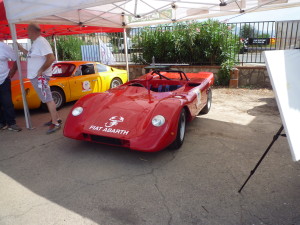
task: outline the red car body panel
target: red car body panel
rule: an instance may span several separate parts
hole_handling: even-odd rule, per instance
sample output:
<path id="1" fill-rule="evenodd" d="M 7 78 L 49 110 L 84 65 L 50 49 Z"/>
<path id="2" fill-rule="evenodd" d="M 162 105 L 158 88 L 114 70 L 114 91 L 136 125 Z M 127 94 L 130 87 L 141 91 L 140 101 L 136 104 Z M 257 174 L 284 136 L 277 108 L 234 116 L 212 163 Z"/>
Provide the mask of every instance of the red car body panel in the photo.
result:
<path id="1" fill-rule="evenodd" d="M 207 102 L 207 93 L 214 80 L 213 73 L 208 72 L 190 73 L 186 74 L 189 80 L 182 79 L 178 79 L 178 73 L 159 72 L 173 80 L 167 80 L 148 74 L 142 76 L 137 79 L 132 80 L 122 85 L 102 93 L 93 93 L 83 97 L 77 101 L 67 118 L 64 129 L 64 135 L 73 139 L 91 141 L 111 145 L 124 147 L 140 151 L 153 152 L 161 150 L 167 147 L 175 140 L 177 133 L 179 116 L 182 109 L 185 108 L 188 121 L 192 120 L 205 106 Z M 157 115 L 162 115 L 165 119 L 165 123 L 159 127 L 152 126 L 152 118 Z M 83 112 L 78 116 L 73 116 L 72 111 L 77 107 L 83 107 Z M 144 85 L 142 86 L 131 86 L 137 83 Z"/>

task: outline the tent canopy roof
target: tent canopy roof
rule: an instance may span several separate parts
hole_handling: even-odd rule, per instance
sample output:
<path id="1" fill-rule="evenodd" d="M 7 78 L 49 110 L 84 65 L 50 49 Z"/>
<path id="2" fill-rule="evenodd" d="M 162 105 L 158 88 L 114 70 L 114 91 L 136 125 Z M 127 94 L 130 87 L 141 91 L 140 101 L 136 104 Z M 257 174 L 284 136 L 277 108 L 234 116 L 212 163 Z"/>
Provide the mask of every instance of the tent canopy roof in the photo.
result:
<path id="1" fill-rule="evenodd" d="M 78 24 L 68 25 L 58 25 L 42 24 L 41 26 L 42 34 L 45 38 L 45 36 L 60 35 L 68 35 L 84 33 L 100 33 L 105 32 L 103 33 L 116 32 L 122 32 L 123 28 L 100 27 L 98 26 L 86 26 Z M 3 0 L 0 0 L 0 40 L 3 39 L 8 40 L 6 39 L 11 39 L 11 35 L 8 23 L 6 16 Z M 16 26 L 16 30 L 18 38 L 27 38 L 27 24 L 17 24 Z"/>
<path id="2" fill-rule="evenodd" d="M 132 27 L 151 25 L 162 23 L 169 23 L 188 20 L 207 18 L 245 13 L 255 11 L 272 10 L 276 9 L 300 6 L 300 0 L 176 0 L 153 0 L 151 1 L 141 0 L 65 0 L 4 0 L 9 23 L 25 23 L 34 22 L 42 24 L 86 25 L 90 26 L 113 27 L 117 28 Z"/>

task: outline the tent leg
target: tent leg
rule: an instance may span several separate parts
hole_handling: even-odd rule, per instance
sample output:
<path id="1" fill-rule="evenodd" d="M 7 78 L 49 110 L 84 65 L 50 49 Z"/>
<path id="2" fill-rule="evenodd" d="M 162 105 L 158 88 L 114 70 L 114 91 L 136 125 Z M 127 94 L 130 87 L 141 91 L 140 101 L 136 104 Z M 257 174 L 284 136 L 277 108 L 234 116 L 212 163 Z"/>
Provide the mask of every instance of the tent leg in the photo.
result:
<path id="1" fill-rule="evenodd" d="M 278 138 L 281 134 L 282 130 L 284 129 L 283 125 L 282 125 L 276 134 L 277 135 L 274 135 L 272 142 L 271 142 L 258 162 L 255 167 L 250 173 L 250 174 L 242 186 L 239 190 L 238 192 L 241 193 L 242 190 L 247 183 L 251 177 L 255 172 L 258 167 L 264 158 L 267 154 L 274 143 Z M 286 135 L 281 135 L 284 136 Z"/>
<path id="2" fill-rule="evenodd" d="M 125 55 L 126 63 L 127 77 L 129 82 L 129 69 L 128 56 L 127 37 L 126 29 L 125 27 L 123 31 L 124 45 Z"/>
<path id="3" fill-rule="evenodd" d="M 99 35 L 98 38 L 98 42 L 99 56 L 99 62 L 102 63 L 106 60 L 102 58 L 101 51 L 101 41 Z"/>
<path id="4" fill-rule="evenodd" d="M 56 37 L 57 36 L 53 35 L 54 46 L 55 50 L 54 48 L 55 52 L 56 63 L 57 61 L 58 63 L 58 53 L 57 48 Z"/>
<path id="5" fill-rule="evenodd" d="M 22 95 L 23 105 L 25 118 L 26 124 L 26 128 L 31 129 L 32 129 L 32 127 L 29 110 L 26 98 L 25 90 L 24 86 L 22 73 L 21 68 L 20 58 L 18 57 L 17 58 L 17 62 L 19 77 L 21 89 Z M 18 55 L 17 38 L 15 26 L 15 24 L 9 24 L 13 41 L 13 46 L 16 53 Z"/>

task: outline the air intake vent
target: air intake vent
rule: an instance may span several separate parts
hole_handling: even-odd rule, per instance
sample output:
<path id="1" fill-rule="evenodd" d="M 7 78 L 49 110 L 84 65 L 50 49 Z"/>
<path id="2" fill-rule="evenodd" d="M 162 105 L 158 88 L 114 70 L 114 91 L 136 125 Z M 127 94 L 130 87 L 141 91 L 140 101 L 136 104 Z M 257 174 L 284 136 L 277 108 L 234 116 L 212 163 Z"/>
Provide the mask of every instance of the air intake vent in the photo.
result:
<path id="1" fill-rule="evenodd" d="M 108 137 L 95 135 L 90 135 L 84 134 L 84 137 L 89 136 L 91 141 L 102 143 L 110 145 L 115 145 L 125 147 L 129 147 L 129 141 L 127 140 L 120 139 Z"/>

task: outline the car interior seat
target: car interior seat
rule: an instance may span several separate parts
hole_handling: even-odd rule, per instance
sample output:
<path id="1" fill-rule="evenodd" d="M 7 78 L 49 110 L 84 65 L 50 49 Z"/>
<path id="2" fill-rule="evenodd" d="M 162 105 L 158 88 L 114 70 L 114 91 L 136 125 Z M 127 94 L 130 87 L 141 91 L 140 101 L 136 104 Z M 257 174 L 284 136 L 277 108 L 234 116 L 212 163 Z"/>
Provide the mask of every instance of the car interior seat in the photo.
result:
<path id="1" fill-rule="evenodd" d="M 86 66 L 82 66 L 82 74 L 85 75 L 94 74 L 95 72 L 93 67 L 92 66 L 84 65 Z"/>
<path id="2" fill-rule="evenodd" d="M 90 69 L 87 67 L 83 69 L 82 72 L 83 75 L 87 75 L 90 74 Z"/>

